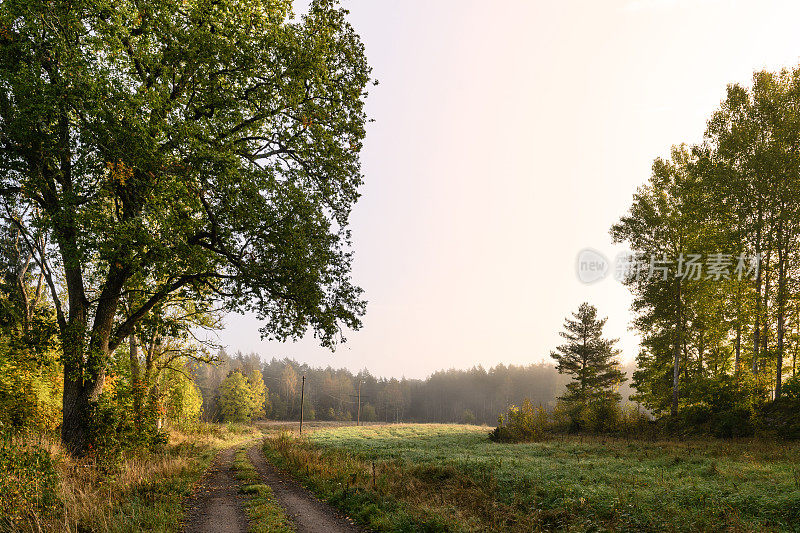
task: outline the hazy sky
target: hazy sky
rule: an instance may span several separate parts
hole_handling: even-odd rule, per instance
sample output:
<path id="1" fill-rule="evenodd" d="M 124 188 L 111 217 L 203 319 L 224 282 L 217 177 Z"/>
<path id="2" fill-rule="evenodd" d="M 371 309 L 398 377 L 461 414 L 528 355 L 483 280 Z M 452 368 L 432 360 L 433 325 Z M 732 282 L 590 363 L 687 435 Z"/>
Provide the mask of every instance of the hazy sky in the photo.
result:
<path id="1" fill-rule="evenodd" d="M 369 305 L 363 328 L 348 335 L 349 342 L 332 353 L 315 346 L 312 338 L 289 344 L 260 342 L 255 318 L 231 315 L 221 339 L 231 350 L 256 351 L 266 358 L 287 356 L 316 365 L 368 369 L 377 375 L 423 377 L 439 368 L 538 363 L 558 344 L 562 320 L 583 301 L 591 301 L 608 320 L 607 333 L 618 338 L 626 361 L 636 357 L 638 337 L 630 330 L 630 293 L 611 278 L 587 287 L 575 275 L 575 255 L 586 246 L 614 256 L 607 229 L 628 209 L 634 190 L 648 179 L 653 158 L 668 155 L 671 144 L 700 141 L 708 116 L 718 105 L 729 82 L 749 82 L 754 70 L 787 68 L 800 62 L 800 4 L 791 1 L 611 0 L 562 1 L 504 0 L 345 0 L 380 85 L 371 89 L 367 109 L 376 122 L 369 126 L 363 157 L 366 182 L 352 218 L 355 253 L 354 278 L 365 290 Z"/>

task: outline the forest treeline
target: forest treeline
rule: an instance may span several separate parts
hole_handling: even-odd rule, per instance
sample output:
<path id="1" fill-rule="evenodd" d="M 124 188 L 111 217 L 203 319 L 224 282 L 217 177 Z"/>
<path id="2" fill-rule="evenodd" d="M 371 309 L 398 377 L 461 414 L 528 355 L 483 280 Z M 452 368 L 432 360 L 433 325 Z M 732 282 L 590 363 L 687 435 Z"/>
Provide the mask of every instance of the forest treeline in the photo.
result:
<path id="1" fill-rule="evenodd" d="M 553 407 L 559 394 L 563 392 L 569 379 L 559 374 L 553 364 L 511 365 L 500 364 L 488 369 L 478 366 L 466 370 L 454 369 L 438 371 L 424 379 L 413 379 L 376 377 L 366 369 L 355 373 L 346 369 L 313 367 L 287 358 L 265 361 L 256 353 L 228 355 L 222 350 L 213 364 L 199 363 L 192 365 L 191 371 L 203 399 L 203 416 L 206 420 L 224 421 L 223 405 L 226 401 L 220 390 L 227 377 L 236 373 L 247 376 L 259 371 L 268 391 L 265 401 L 263 415 L 272 420 L 299 420 L 302 377 L 305 376 L 304 405 L 304 419 L 355 421 L 359 418 L 358 407 L 359 387 L 361 399 L 361 420 L 367 422 L 443 422 L 495 424 L 499 413 L 527 398 L 539 405 Z M 620 391 L 623 398 L 627 398 L 631 391 L 623 385 Z"/>

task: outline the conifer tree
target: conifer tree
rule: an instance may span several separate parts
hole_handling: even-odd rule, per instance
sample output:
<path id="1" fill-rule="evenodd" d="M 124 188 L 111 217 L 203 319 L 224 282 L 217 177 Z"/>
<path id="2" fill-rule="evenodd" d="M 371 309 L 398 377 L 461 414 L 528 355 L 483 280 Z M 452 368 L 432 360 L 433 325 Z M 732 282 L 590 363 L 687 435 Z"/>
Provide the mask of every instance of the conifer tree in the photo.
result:
<path id="1" fill-rule="evenodd" d="M 618 339 L 603 339 L 603 328 L 607 319 L 597 319 L 597 308 L 584 302 L 573 315 L 574 319 L 565 318 L 564 331 L 559 334 L 568 341 L 551 353 L 551 357 L 557 361 L 557 369 L 559 373 L 571 375 L 574 380 L 567 385 L 567 392 L 559 398 L 566 402 L 586 404 L 605 401 L 620 401 L 620 395 L 615 388 L 626 379 L 619 367 L 617 357 L 620 351 L 614 347 Z"/>

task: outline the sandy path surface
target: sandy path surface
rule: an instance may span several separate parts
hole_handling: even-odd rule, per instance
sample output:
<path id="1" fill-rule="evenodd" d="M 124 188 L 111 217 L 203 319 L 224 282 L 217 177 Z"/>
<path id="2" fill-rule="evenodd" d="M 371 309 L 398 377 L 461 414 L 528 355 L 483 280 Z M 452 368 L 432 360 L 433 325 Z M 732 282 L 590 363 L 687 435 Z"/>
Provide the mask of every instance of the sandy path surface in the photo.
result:
<path id="1" fill-rule="evenodd" d="M 243 499 L 238 490 L 238 484 L 231 467 L 235 449 L 229 448 L 219 452 L 211 467 L 204 475 L 188 502 L 187 521 L 184 531 L 188 533 L 233 533 L 246 532 L 248 528 L 248 520 L 242 504 Z"/>
<path id="2" fill-rule="evenodd" d="M 279 473 L 273 466 L 266 461 L 260 450 L 261 443 L 248 448 L 248 457 L 260 475 L 263 481 L 271 487 L 279 504 L 283 506 L 287 515 L 292 521 L 298 533 L 351 533 L 368 531 L 357 526 L 348 518 L 326 503 L 319 500 L 311 493 L 296 482 Z"/>

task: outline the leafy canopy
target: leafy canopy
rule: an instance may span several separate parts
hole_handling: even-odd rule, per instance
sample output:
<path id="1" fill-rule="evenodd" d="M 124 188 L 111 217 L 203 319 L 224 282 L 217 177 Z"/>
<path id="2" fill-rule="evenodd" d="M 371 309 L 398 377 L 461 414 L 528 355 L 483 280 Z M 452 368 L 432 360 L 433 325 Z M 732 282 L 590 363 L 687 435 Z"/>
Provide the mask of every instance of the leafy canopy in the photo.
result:
<path id="1" fill-rule="evenodd" d="M 358 154 L 364 134 L 363 96 L 370 75 L 358 37 L 330 1 L 316 1 L 302 22 L 289 21 L 290 2 L 248 0 L 198 1 L 46 2 L 10 0 L 1 4 L 0 99 L 2 213 L 7 224 L 22 226 L 34 248 L 36 232 L 52 235 L 52 244 L 36 251 L 48 272 L 64 328 L 70 312 L 82 302 L 91 307 L 131 290 L 143 294 L 142 304 L 113 330 L 109 345 L 113 349 L 152 308 L 175 290 L 198 294 L 207 291 L 224 299 L 230 309 L 256 311 L 267 323 L 264 332 L 277 338 L 299 335 L 312 326 L 326 346 L 334 343 L 339 321 L 356 328 L 364 306 L 349 278 L 347 218 L 361 182 Z M 61 307 L 62 284 L 70 301 Z"/>

